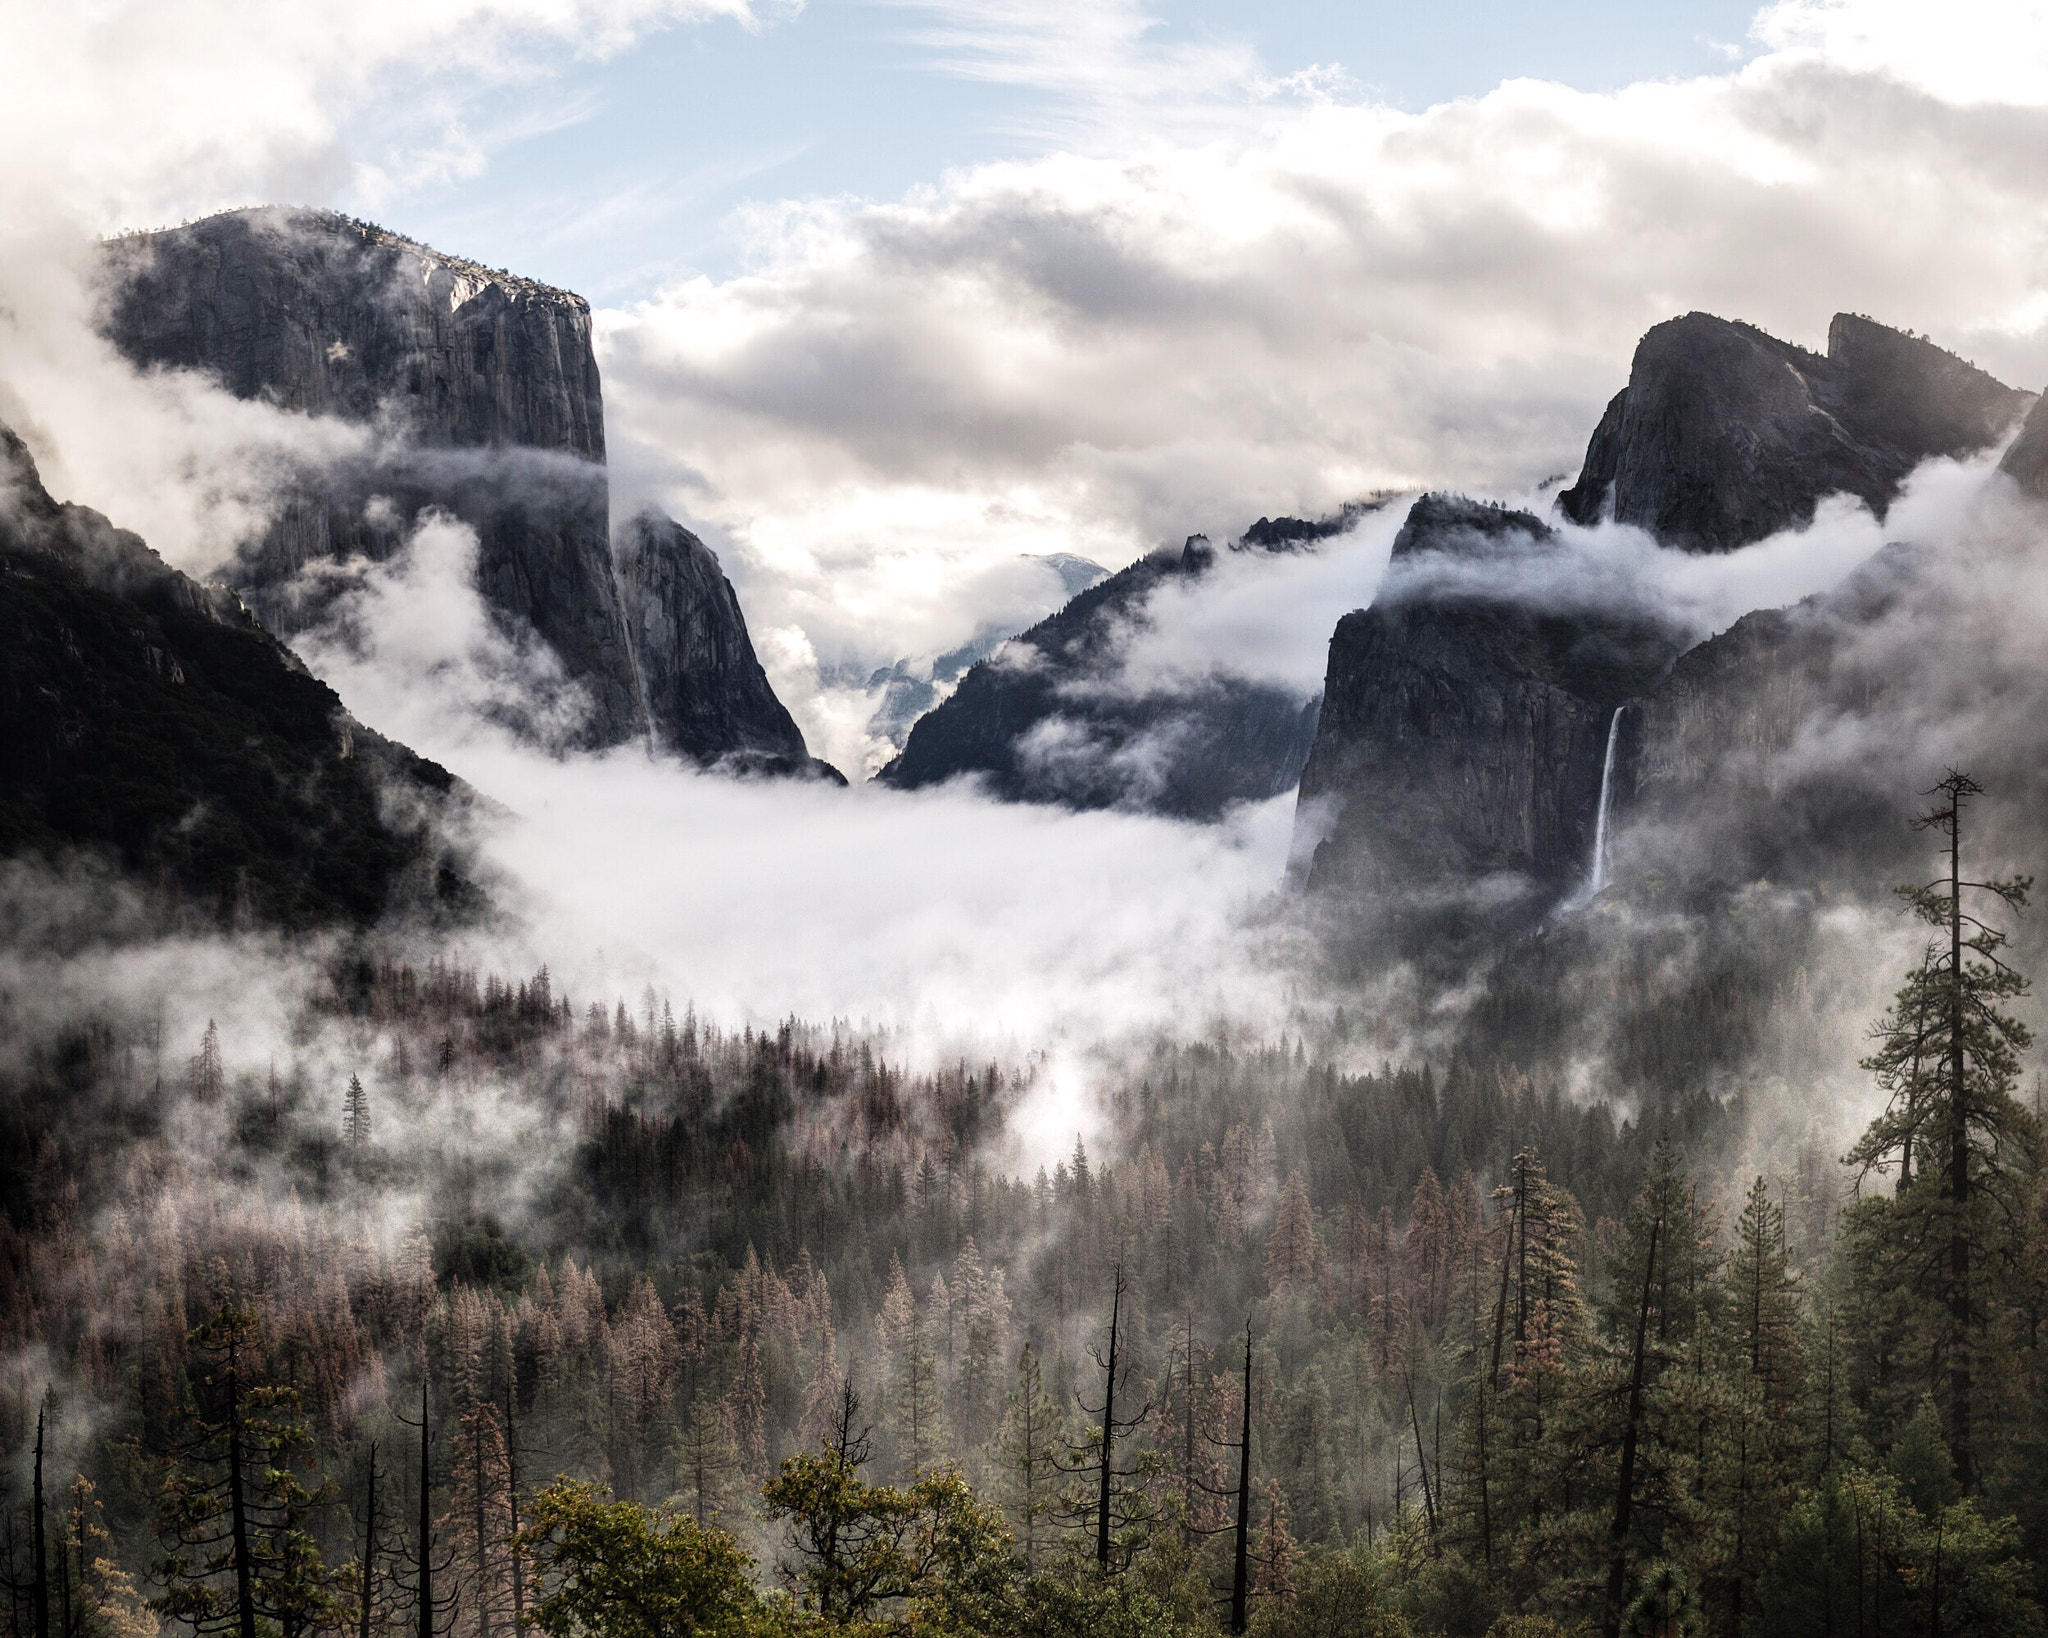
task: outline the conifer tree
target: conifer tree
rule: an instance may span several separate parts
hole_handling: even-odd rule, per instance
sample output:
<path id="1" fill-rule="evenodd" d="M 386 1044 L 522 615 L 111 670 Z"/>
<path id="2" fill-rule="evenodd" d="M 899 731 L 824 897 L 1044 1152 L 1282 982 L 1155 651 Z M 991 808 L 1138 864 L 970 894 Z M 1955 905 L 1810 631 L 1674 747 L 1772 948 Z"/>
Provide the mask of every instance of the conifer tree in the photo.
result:
<path id="1" fill-rule="evenodd" d="M 359 1151 L 367 1146 L 371 1139 L 372 1125 L 369 1098 L 357 1074 L 352 1073 L 345 1096 L 343 1122 L 343 1138 L 350 1149 Z"/>
<path id="2" fill-rule="evenodd" d="M 699 1389 L 673 1446 L 677 1502 L 700 1525 L 714 1524 L 738 1503 L 742 1488 L 741 1460 L 728 1406 L 707 1389 Z"/>
<path id="3" fill-rule="evenodd" d="M 1034 1348 L 1027 1341 L 1019 1351 L 1016 1383 L 1009 1395 L 998 1441 L 997 1457 L 1002 1496 L 1021 1544 L 1027 1566 L 1035 1569 L 1040 1561 L 1048 1521 L 1053 1513 L 1060 1456 L 1067 1446 L 1066 1431 L 1059 1407 L 1044 1389 L 1040 1364 Z"/>
<path id="4" fill-rule="evenodd" d="M 226 1305 L 191 1337 L 208 1364 L 182 1438 L 174 1448 L 158 1503 L 157 1527 L 167 1552 L 156 1568 L 163 1591 L 154 1604 L 160 1614 L 201 1636 L 231 1633 L 256 1638 L 260 1624 L 273 1624 L 284 1638 L 293 1638 L 329 1620 L 333 1584 L 312 1536 L 312 1510 L 324 1497 L 300 1480 L 313 1443 L 299 1416 L 298 1392 L 264 1381 L 262 1340 L 253 1311 Z"/>
<path id="5" fill-rule="evenodd" d="M 1897 1156 L 1903 1174 L 1891 1207 L 1865 1213 L 1862 1227 L 1911 1263 L 1904 1285 L 1937 1293 L 1942 1312 L 1936 1351 L 1951 1454 L 1966 1491 L 1978 1487 L 1975 1357 L 1989 1318 L 1986 1287 L 1995 1273 L 1989 1253 L 2010 1249 L 2010 1226 L 2021 1219 L 2039 1162 L 2041 1136 L 2036 1118 L 2013 1096 L 2020 1052 L 2032 1042 L 2029 1030 L 2007 1009 L 2028 991 L 2027 980 L 2003 958 L 2008 935 L 1972 912 L 1971 902 L 2017 911 L 2025 907 L 2032 882 L 2027 876 L 1970 880 L 1963 873 L 1964 814 L 1980 785 L 1953 769 L 1930 793 L 1940 800 L 1913 822 L 1943 840 L 1941 874 L 1932 881 L 1897 889 L 1911 913 L 1934 931 L 1925 954 L 1874 1029 L 1878 1048 L 1865 1062 L 1890 1101 L 1848 1159 L 1868 1171 L 1888 1172 Z"/>

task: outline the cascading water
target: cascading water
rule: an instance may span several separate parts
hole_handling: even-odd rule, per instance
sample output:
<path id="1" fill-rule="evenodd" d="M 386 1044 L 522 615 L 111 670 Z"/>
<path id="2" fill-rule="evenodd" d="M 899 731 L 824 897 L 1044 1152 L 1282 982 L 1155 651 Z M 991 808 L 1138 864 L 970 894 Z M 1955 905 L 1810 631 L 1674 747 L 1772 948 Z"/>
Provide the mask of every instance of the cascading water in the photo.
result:
<path id="1" fill-rule="evenodd" d="M 1589 876 L 1580 896 L 1582 901 L 1598 894 L 1607 884 L 1607 844 L 1619 730 L 1623 714 L 1627 708 L 1625 704 L 1616 708 L 1611 718 L 1606 742 L 1596 821 L 1594 844 Z"/>

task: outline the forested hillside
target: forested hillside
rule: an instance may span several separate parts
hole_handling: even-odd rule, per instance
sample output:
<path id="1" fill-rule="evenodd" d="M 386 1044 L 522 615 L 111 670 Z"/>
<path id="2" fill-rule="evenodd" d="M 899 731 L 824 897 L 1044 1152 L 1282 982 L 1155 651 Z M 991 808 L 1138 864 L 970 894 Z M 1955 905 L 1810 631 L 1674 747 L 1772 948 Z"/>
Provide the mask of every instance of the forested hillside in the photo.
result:
<path id="1" fill-rule="evenodd" d="M 889 1037 L 797 1022 L 734 1034 L 659 996 L 584 998 L 367 943 L 326 960 L 279 1040 L 164 1039 L 160 1017 L 100 1003 L 14 1060 L 5 1093 L 4 1432 L 14 1459 L 1 1541 L 17 1633 L 241 1632 L 451 1635 L 780 1631 L 1438 1633 L 2033 1632 L 2048 1538 L 2038 1487 L 2048 1206 L 2004 929 L 2025 884 L 1952 894 L 1944 881 L 1912 901 L 1934 940 L 1874 1033 L 1868 1072 L 1891 1103 L 1857 1148 L 1781 1141 L 1767 1176 L 1744 1167 L 1758 1115 L 1739 1078 L 1659 1072 L 1743 1015 L 1809 1034 L 1826 997 L 1724 976 L 1719 1013 L 1688 991 L 1632 1015 L 1628 1066 L 1588 1096 L 1503 1049 L 1364 1069 L 1341 1018 L 1308 1035 L 1100 1049 L 1089 1064 L 1107 1126 L 1047 1167 L 1017 1148 L 1018 1114 L 1049 1091 L 1044 1060 L 911 1069 Z"/>

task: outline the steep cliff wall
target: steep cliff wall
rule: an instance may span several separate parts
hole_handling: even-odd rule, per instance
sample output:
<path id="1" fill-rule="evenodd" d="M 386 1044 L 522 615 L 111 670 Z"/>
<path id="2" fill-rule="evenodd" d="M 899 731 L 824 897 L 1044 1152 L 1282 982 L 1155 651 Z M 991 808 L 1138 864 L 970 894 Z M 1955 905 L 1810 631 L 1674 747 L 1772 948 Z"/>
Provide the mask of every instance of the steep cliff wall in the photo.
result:
<path id="1" fill-rule="evenodd" d="M 613 744 L 636 735 L 644 721 L 609 555 L 602 405 L 587 306 L 579 297 L 461 261 L 333 213 L 272 208 L 226 213 L 186 227 L 111 242 L 106 332 L 137 364 L 204 369 L 238 395 L 374 427 L 373 451 L 358 461 L 294 474 L 282 516 L 236 565 L 235 582 L 264 617 L 287 635 L 320 614 L 294 579 L 308 562 L 352 555 L 389 556 L 420 509 L 438 505 L 475 526 L 480 536 L 479 585 L 488 603 L 509 620 L 537 631 L 591 696 L 590 744 Z"/>
<path id="2" fill-rule="evenodd" d="M 1592 854 L 1609 724 L 1628 702 L 1616 730 L 1616 811 L 1667 827 L 1723 812 L 1732 870 L 1770 854 L 1771 838 L 1727 831 L 1751 797 L 1770 797 L 1792 738 L 1816 707 L 1840 610 L 1751 617 L 1676 665 L 1685 638 L 1656 618 L 1585 595 L 1574 609 L 1537 608 L 1515 591 L 1505 558 L 1498 599 L 1440 587 L 1403 569 L 1426 554 L 1542 553 L 1549 532 L 1537 519 L 1429 497 L 1412 512 L 1378 602 L 1343 618 L 1332 641 L 1319 738 L 1303 775 L 1297 858 L 1312 851 L 1307 878 L 1314 888 L 1431 889 L 1508 871 L 1552 895 L 1585 878 Z M 1580 524 L 1611 514 L 1689 552 L 1723 552 L 1811 520 L 1822 497 L 1846 491 L 1882 515 L 1919 461 L 1980 451 L 2008 432 L 2029 398 L 1926 341 L 1849 314 L 1834 318 L 1826 356 L 1809 353 L 1751 327 L 1697 313 L 1654 327 L 1638 346 L 1628 386 L 1610 403 L 1591 439 L 1583 472 L 1558 505 Z M 1778 838 L 1796 851 L 1801 830 L 1853 824 L 1854 792 L 1816 784 Z"/>
<path id="3" fill-rule="evenodd" d="M 739 603 L 714 554 L 696 536 L 659 512 L 648 508 L 629 521 L 619 533 L 616 554 L 623 607 L 636 654 L 655 741 L 661 747 L 705 766 L 722 766 L 737 772 L 832 772 L 810 758 L 800 730 L 771 687 L 752 646 Z"/>
<path id="4" fill-rule="evenodd" d="M 294 928 L 333 922 L 373 923 L 394 914 L 467 915 L 483 904 L 443 823 L 469 799 L 447 772 L 366 730 L 224 587 L 202 586 L 165 565 L 140 539 L 87 509 L 55 503 L 15 434 L 0 426 L 0 722 L 0 856 L 85 852 L 107 856 L 165 897 L 208 918 L 270 921 Z"/>
<path id="5" fill-rule="evenodd" d="M 1902 744 L 1889 755 L 1864 755 L 1869 728 L 1915 689 L 1923 658 L 1889 640 L 1866 641 L 1902 609 L 1927 610 L 1941 601 L 1938 563 L 1923 549 L 1897 544 L 1881 552 L 1840 587 L 1787 608 L 1756 611 L 1684 654 L 1667 678 L 1631 706 L 1618 750 L 1615 809 L 1617 826 L 1635 833 L 1640 865 L 1673 880 L 1716 888 L 1753 882 L 1869 876 L 1862 885 L 1882 893 L 1888 868 L 1911 848 L 1905 821 L 1916 792 L 1900 779 Z"/>
<path id="6" fill-rule="evenodd" d="M 1510 591 L 1517 567 L 1551 549 L 1554 532 L 1530 514 L 1434 494 L 1415 502 L 1397 540 L 1382 591 L 1371 607 L 1344 615 L 1332 639 L 1320 724 L 1300 785 L 1304 845 L 1314 839 L 1307 880 L 1318 891 L 1427 889 L 1505 871 L 1555 891 L 1581 879 L 1590 864 L 1608 730 L 1615 709 L 1660 679 L 1683 646 L 1677 632 L 1642 614 L 1527 607 Z M 1444 590 L 1431 561 L 1497 569 L 1503 594 Z"/>
<path id="7" fill-rule="evenodd" d="M 1994 444 L 2023 413 L 2030 398 L 1925 340 L 1847 313 L 1833 318 L 1825 357 L 1774 338 L 1753 327 L 1696 312 L 1653 327 L 1638 344 L 1628 385 L 1611 401 L 1592 437 L 1580 477 L 1558 502 L 1568 519 L 1591 524 L 1605 512 L 1688 551 L 1724 551 L 1811 521 L 1818 501 L 1834 492 L 1855 495 L 1882 517 L 1905 475 L 1929 456 L 1961 456 Z"/>

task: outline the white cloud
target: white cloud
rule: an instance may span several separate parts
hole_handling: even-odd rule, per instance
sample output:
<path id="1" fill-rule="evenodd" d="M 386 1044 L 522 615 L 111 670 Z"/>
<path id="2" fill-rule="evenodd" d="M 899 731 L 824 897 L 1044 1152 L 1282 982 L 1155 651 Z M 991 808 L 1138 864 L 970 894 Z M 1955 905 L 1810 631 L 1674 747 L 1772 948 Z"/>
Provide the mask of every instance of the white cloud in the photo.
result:
<path id="1" fill-rule="evenodd" d="M 2024 387 L 2048 377 L 2048 110 L 2032 88 L 2048 34 L 2035 9 L 1971 5 L 1939 15 L 1955 62 L 1999 62 L 1996 96 L 1901 70 L 1928 28 L 1910 6 L 1788 4 L 1759 19 L 1765 54 L 1728 73 L 1595 95 L 1526 80 L 1412 116 L 1369 103 L 1260 104 L 1214 77 L 1205 133 L 1170 124 L 1026 161 L 962 169 L 895 201 L 796 201 L 752 218 L 753 268 L 726 281 L 690 280 L 602 321 L 614 457 L 630 489 L 655 493 L 719 533 L 750 615 L 805 632 L 818 652 L 885 660 L 959 641 L 981 620 L 970 582 L 1000 556 L 1063 546 L 1115 565 L 1197 530 L 1228 539 L 1259 513 L 1315 515 L 1379 487 L 1517 490 L 1576 467 L 1603 402 L 1625 379 L 1633 343 L 1654 322 L 1701 307 L 1818 347 L 1832 312 L 1850 309 L 1928 333 Z M 1144 61 L 1143 14 L 1122 7 L 1076 40 L 1074 76 L 1089 81 L 1098 62 Z M 981 41 L 1024 26 L 1010 7 L 954 6 L 939 15 Z M 1014 72 L 1055 82 L 1049 28 Z"/>
<path id="2" fill-rule="evenodd" d="M 716 17 L 754 24 L 753 0 L 355 0 L 317 5 L 298 0 L 91 0 L 71 5 L 14 0 L 0 8 L 0 64 L 7 64 L 0 130 L 9 159 L 0 199 L 60 202 L 74 220 L 99 230 L 155 223 L 163 214 L 330 192 L 359 169 L 474 163 L 464 104 L 479 85 L 537 74 L 550 54 L 609 55 L 662 25 Z M 342 138 L 350 114 L 381 103 L 380 140 L 352 152 Z"/>
<path id="3" fill-rule="evenodd" d="M 2006 103 L 2035 106 L 2048 104 L 2048 7 L 2035 0 L 1964 0 L 1935 7 L 1908 0 L 1777 0 L 1758 14 L 1751 35 L 1775 50 L 1866 73 L 1884 74 L 1960 104 Z"/>

